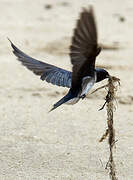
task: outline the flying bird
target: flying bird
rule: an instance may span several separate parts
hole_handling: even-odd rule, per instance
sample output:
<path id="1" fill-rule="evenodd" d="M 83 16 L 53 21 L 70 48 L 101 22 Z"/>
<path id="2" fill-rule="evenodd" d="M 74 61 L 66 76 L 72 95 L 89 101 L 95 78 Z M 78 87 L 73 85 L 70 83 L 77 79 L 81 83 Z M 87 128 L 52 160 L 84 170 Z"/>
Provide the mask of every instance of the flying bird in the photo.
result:
<path id="1" fill-rule="evenodd" d="M 80 99 L 84 99 L 89 91 L 93 86 L 94 84 L 103 80 L 107 78 L 109 78 L 109 74 L 105 69 L 99 68 L 95 68 L 95 64 L 96 58 L 99 54 L 101 50 L 101 47 L 99 46 L 97 41 L 98 41 L 96 24 L 94 16 L 93 8 L 92 7 L 88 8 L 84 8 L 80 15 L 79 19 L 77 21 L 76 27 L 74 31 L 70 48 L 70 57 L 72 65 L 72 72 L 41 61 L 35 59 L 29 56 L 20 50 L 9 40 L 13 49 L 14 54 L 21 63 L 35 74 L 39 76 L 41 80 L 44 80 L 54 85 L 70 88 L 67 94 L 61 99 L 56 103 L 55 103 L 50 111 L 54 110 L 55 109 L 61 105 L 65 103 L 69 104 L 73 104 L 77 103 Z"/>

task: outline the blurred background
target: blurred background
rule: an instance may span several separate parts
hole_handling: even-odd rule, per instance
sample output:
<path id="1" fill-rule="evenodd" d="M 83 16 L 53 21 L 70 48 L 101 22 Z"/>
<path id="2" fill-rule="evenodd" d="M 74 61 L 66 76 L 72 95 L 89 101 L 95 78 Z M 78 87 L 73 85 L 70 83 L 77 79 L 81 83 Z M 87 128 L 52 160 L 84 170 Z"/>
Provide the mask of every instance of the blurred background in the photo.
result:
<path id="1" fill-rule="evenodd" d="M 109 156 L 109 150 L 107 140 L 99 144 L 99 140 L 107 128 L 106 117 L 106 109 L 99 112 L 98 109 L 103 105 L 106 94 L 106 90 L 101 90 L 81 101 L 73 106 L 62 105 L 55 111 L 48 113 L 54 103 L 58 101 L 63 95 L 67 93 L 68 89 L 55 86 L 42 81 L 18 62 L 13 54 L 9 43 L 7 37 L 11 39 L 17 47 L 34 58 L 71 70 L 71 66 L 70 59 L 68 54 L 74 27 L 81 11 L 83 7 L 87 7 L 91 4 L 94 8 L 97 23 L 99 42 L 103 49 L 96 62 L 97 66 L 103 67 L 108 70 L 110 74 L 116 76 L 121 79 L 121 87 L 117 89 L 116 110 L 114 116 L 117 144 L 116 142 L 115 159 L 118 179 L 125 180 L 129 180 L 133 179 L 133 124 L 132 120 L 133 114 L 133 78 L 132 74 L 133 68 L 133 43 L 132 39 L 133 29 L 133 2 L 129 0 L 122 1 L 120 0 L 102 0 L 98 1 L 94 0 L 77 0 L 40 0 L 36 1 L 30 0 L 0 0 L 0 179 L 9 180 L 19 180 L 23 179 L 30 180 L 88 180 L 109 179 L 108 170 L 104 169 Z M 107 79 L 94 87 L 93 90 L 98 87 L 107 83 Z"/>

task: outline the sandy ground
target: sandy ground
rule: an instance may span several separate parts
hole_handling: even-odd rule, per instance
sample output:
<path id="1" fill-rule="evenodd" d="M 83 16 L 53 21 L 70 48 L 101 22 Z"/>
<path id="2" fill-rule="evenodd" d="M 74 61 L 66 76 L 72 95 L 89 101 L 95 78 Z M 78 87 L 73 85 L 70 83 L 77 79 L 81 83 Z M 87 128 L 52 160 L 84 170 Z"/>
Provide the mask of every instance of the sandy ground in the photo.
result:
<path id="1" fill-rule="evenodd" d="M 121 5 L 121 0 L 113 0 L 109 1 L 105 0 L 96 1 L 70 0 L 69 1 L 53 0 L 48 1 L 40 0 L 35 1 L 31 0 L 0 0 L 0 98 L 0 180 L 99 180 L 109 180 L 108 171 L 104 169 L 107 161 L 108 161 L 109 151 L 106 140 L 102 143 L 98 142 L 107 127 L 106 122 L 106 110 L 100 111 L 97 110 L 104 104 L 105 90 L 102 90 L 73 106 L 62 106 L 51 113 L 48 112 L 52 105 L 60 99 L 67 91 L 67 89 L 54 86 L 41 81 L 39 78 L 22 66 L 16 61 L 16 57 L 12 54 L 10 45 L 6 37 L 8 37 L 21 49 L 28 54 L 36 58 L 56 65 L 64 68 L 71 69 L 71 65 L 69 60 L 68 51 L 70 40 L 75 23 L 81 8 L 93 4 L 95 11 L 98 26 L 99 38 L 99 42 L 105 45 L 113 46 L 115 45 L 119 46 L 119 50 L 103 50 L 97 60 L 97 64 L 105 67 L 111 74 L 121 78 L 121 87 L 118 91 L 117 109 L 114 117 L 117 143 L 116 144 L 115 157 L 118 180 L 133 180 L 133 79 L 133 2 L 125 0 Z M 105 84 L 106 80 L 98 85 Z"/>

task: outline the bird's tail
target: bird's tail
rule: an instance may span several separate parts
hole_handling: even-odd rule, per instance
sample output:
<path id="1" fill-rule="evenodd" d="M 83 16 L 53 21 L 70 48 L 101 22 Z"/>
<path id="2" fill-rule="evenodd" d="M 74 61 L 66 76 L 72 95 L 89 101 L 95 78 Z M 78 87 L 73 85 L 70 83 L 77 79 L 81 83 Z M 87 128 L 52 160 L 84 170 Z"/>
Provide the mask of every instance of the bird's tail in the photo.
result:
<path id="1" fill-rule="evenodd" d="M 54 104 L 52 108 L 49 112 L 53 111 L 55 109 L 61 105 L 65 103 L 74 98 L 74 94 L 73 96 L 69 90 L 69 93 L 61 99 L 56 103 Z"/>
<path id="2" fill-rule="evenodd" d="M 55 109 L 61 105 L 65 103 L 70 99 L 66 98 L 66 96 L 63 97 L 63 98 L 58 101 L 58 102 L 54 104 L 52 108 L 49 112 L 53 111 Z"/>

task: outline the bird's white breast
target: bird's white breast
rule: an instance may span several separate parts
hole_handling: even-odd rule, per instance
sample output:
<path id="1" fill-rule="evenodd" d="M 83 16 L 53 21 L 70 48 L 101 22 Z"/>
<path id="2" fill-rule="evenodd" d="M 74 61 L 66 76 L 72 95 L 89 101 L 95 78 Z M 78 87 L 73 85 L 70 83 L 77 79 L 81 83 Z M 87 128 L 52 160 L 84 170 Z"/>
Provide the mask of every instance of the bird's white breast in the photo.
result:
<path id="1" fill-rule="evenodd" d="M 96 81 L 96 73 L 94 78 L 90 76 L 87 76 L 83 78 L 82 83 L 82 91 L 80 96 L 88 94 L 89 91 L 92 87 Z"/>
<path id="2" fill-rule="evenodd" d="M 73 98 L 66 102 L 66 104 L 71 105 L 76 104 L 79 100 L 81 98 L 78 97 L 74 97 L 76 98 Z"/>

